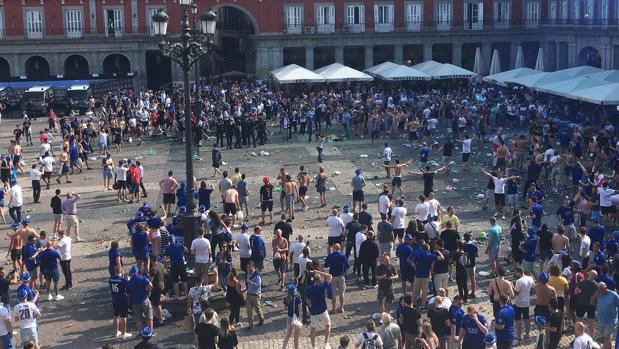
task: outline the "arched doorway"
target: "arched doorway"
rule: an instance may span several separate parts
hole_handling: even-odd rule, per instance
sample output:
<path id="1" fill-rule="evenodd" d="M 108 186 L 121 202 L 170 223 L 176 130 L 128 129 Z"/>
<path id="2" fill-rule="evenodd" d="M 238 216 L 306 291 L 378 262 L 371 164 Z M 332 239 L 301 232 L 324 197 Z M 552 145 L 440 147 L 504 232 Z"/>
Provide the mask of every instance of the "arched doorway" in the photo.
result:
<path id="1" fill-rule="evenodd" d="M 234 70 L 252 74 L 255 73 L 255 49 L 252 41 L 249 36 L 257 34 L 258 29 L 256 20 L 246 11 L 240 7 L 229 5 L 224 5 L 216 8 L 217 16 L 217 29 L 215 42 L 216 46 L 215 52 L 212 54 L 210 64 L 208 56 L 201 60 L 200 65 L 200 71 L 202 76 L 221 74 L 227 72 Z"/>
<path id="2" fill-rule="evenodd" d="M 50 67 L 48 61 L 44 58 L 40 56 L 32 56 L 26 60 L 25 67 L 26 75 L 29 80 L 48 80 L 50 77 Z"/>
<path id="3" fill-rule="evenodd" d="M 587 46 L 582 49 L 579 53 L 578 58 L 578 65 L 580 66 L 584 65 L 596 67 L 601 69 L 601 56 L 598 50 L 591 46 Z"/>
<path id="4" fill-rule="evenodd" d="M 111 54 L 104 59 L 103 64 L 103 71 L 105 75 L 113 76 L 114 74 L 119 75 L 124 75 L 131 72 L 131 65 L 129 59 L 125 56 L 121 54 Z"/>
<path id="5" fill-rule="evenodd" d="M 5 81 L 9 80 L 11 75 L 10 70 L 10 66 L 9 62 L 5 59 L 0 57 L 0 80 Z"/>
<path id="6" fill-rule="evenodd" d="M 157 90 L 162 86 L 171 82 L 171 59 L 165 56 L 158 50 L 150 50 L 146 52 L 146 67 L 147 87 L 148 89 Z"/>
<path id="7" fill-rule="evenodd" d="M 68 79 L 85 79 L 89 77 L 89 64 L 85 57 L 78 55 L 72 55 L 67 57 L 64 63 L 64 77 Z"/>

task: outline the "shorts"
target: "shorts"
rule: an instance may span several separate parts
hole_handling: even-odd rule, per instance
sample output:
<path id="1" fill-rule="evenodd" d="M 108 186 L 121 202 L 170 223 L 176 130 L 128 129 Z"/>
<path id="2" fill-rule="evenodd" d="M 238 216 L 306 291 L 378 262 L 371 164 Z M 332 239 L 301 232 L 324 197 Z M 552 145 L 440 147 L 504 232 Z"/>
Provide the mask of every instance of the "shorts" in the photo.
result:
<path id="1" fill-rule="evenodd" d="M 511 349 L 512 347 L 512 342 L 510 341 L 497 341 L 496 345 L 497 349 Z"/>
<path id="2" fill-rule="evenodd" d="M 299 196 L 304 197 L 306 194 L 308 190 L 308 187 L 306 186 L 300 186 L 299 189 Z"/>
<path id="3" fill-rule="evenodd" d="M 551 180 L 555 181 L 559 181 L 561 177 L 561 171 L 555 171 L 554 169 L 551 173 Z"/>
<path id="4" fill-rule="evenodd" d="M 476 272 L 476 266 L 468 266 L 464 268 L 466 269 L 466 271 L 470 274 L 475 274 Z"/>
<path id="5" fill-rule="evenodd" d="M 498 259 L 499 253 L 499 249 L 493 248 L 489 248 L 488 251 L 488 258 L 491 259 Z"/>
<path id="6" fill-rule="evenodd" d="M 507 163 L 505 158 L 497 158 L 496 161 L 496 167 L 500 169 L 506 167 Z"/>
<path id="7" fill-rule="evenodd" d="M 218 169 L 220 167 L 220 163 L 216 162 L 213 162 L 212 165 L 212 167 Z"/>
<path id="8" fill-rule="evenodd" d="M 602 206 L 600 206 L 602 215 L 603 214 L 611 214 L 615 213 L 615 207 L 613 206 L 606 207 Z"/>
<path id="9" fill-rule="evenodd" d="M 264 269 L 264 260 L 262 259 L 258 260 L 252 260 L 254 263 L 256 269 L 259 270 L 259 271 Z"/>
<path id="10" fill-rule="evenodd" d="M 586 313 L 588 319 L 595 319 L 595 314 L 596 312 L 595 305 L 587 305 L 577 304 L 576 306 L 576 310 L 575 312 L 577 317 L 581 318 L 585 318 L 584 317 Z"/>
<path id="11" fill-rule="evenodd" d="M 536 264 L 538 264 L 534 261 L 530 261 L 524 260 L 522 262 L 522 267 L 524 272 L 527 273 L 534 273 L 536 269 Z"/>
<path id="12" fill-rule="evenodd" d="M 52 174 L 52 172 L 44 172 L 42 176 L 43 179 L 47 179 L 49 180 L 51 178 Z M 110 177 L 111 179 L 111 175 L 110 173 Z"/>
<path id="13" fill-rule="evenodd" d="M 247 265 L 251 260 L 251 258 L 246 258 L 240 257 L 240 268 L 242 271 L 246 271 L 247 269 Z M 295 265 L 299 266 L 296 264 L 295 264 Z M 195 273 L 195 268 L 194 271 Z"/>
<path id="14" fill-rule="evenodd" d="M 273 262 L 274 270 L 277 272 L 285 272 L 286 269 L 285 260 L 281 258 L 279 259 L 274 259 Z"/>
<path id="15" fill-rule="evenodd" d="M 72 227 L 79 227 L 79 221 L 76 215 L 71 215 L 67 214 L 66 216 L 65 214 L 65 224 L 67 228 L 68 229 L 70 229 Z"/>
<path id="16" fill-rule="evenodd" d="M 363 190 L 354 190 L 352 194 L 353 194 L 353 201 L 357 201 L 362 202 L 364 201 L 364 194 Z"/>
<path id="17" fill-rule="evenodd" d="M 529 311 L 529 307 L 522 307 L 514 306 L 515 314 L 515 320 L 522 320 L 520 319 L 528 320 L 530 317 Z"/>
<path id="18" fill-rule="evenodd" d="M 331 282 L 332 292 L 332 296 L 334 297 L 343 295 L 346 289 L 345 278 L 344 276 L 337 276 L 333 277 Z"/>
<path id="19" fill-rule="evenodd" d="M 289 208 L 294 206 L 295 200 L 295 196 L 294 194 L 288 195 L 286 193 L 285 197 L 286 207 Z"/>
<path id="20" fill-rule="evenodd" d="M 401 187 L 402 185 L 402 178 L 400 177 L 393 177 L 392 179 L 392 183 L 391 183 L 393 187 Z"/>
<path id="21" fill-rule="evenodd" d="M 21 256 L 22 250 L 20 249 L 11 249 L 11 253 L 10 251 L 11 257 L 11 261 L 19 261 L 21 260 Z"/>
<path id="22" fill-rule="evenodd" d="M 61 166 L 61 174 L 64 174 L 69 172 L 69 165 L 66 163 L 62 163 Z"/>
<path id="23" fill-rule="evenodd" d="M 128 316 L 128 306 L 126 305 L 113 305 L 113 316 L 116 317 L 127 318 Z"/>
<path id="24" fill-rule="evenodd" d="M 13 163 L 15 167 L 18 167 L 19 163 L 20 165 L 21 156 L 17 155 L 14 155 L 13 158 Z"/>
<path id="25" fill-rule="evenodd" d="M 268 211 L 271 212 L 273 211 L 273 201 L 271 200 L 267 201 L 262 201 L 261 204 L 261 211 L 264 212 Z"/>
<path id="26" fill-rule="evenodd" d="M 549 306 L 545 305 L 536 305 L 534 308 L 534 312 L 535 316 L 542 316 L 547 319 L 551 318 L 550 317 L 550 310 Z"/>
<path id="27" fill-rule="evenodd" d="M 181 282 L 186 282 L 187 280 L 187 273 L 184 265 L 177 265 L 171 267 L 171 282 L 175 283 L 176 282 L 180 281 Z"/>
<path id="28" fill-rule="evenodd" d="M 504 192 L 503 194 L 494 193 L 494 197 L 495 205 L 498 206 L 504 207 L 505 205 L 505 196 Z"/>
<path id="29" fill-rule="evenodd" d="M 462 153 L 462 161 L 464 162 L 468 162 L 470 158 L 470 153 Z"/>
<path id="30" fill-rule="evenodd" d="M 416 140 L 418 139 L 418 136 L 416 131 L 409 131 L 408 133 L 408 137 L 409 141 Z"/>
<path id="31" fill-rule="evenodd" d="M 118 190 L 126 189 L 127 188 L 126 181 L 124 180 L 117 180 L 116 182 Z"/>
<path id="32" fill-rule="evenodd" d="M 404 282 L 408 282 L 412 283 L 414 280 L 414 270 L 410 268 L 402 268 L 400 269 L 401 277 L 401 281 Z"/>
<path id="33" fill-rule="evenodd" d="M 39 276 L 39 269 L 37 266 L 36 268 L 31 270 L 27 270 L 31 277 L 31 280 L 37 280 Z"/>
<path id="34" fill-rule="evenodd" d="M 224 213 L 228 215 L 229 214 L 235 215 L 237 212 L 237 208 L 235 203 L 224 203 Z"/>
<path id="35" fill-rule="evenodd" d="M 209 263 L 202 263 L 196 262 L 194 266 L 194 270 L 193 271 L 196 276 L 201 275 L 208 275 Z"/>
<path id="36" fill-rule="evenodd" d="M 394 293 L 393 289 L 383 290 L 380 289 L 382 288 L 378 288 L 377 297 L 378 301 L 381 302 L 386 301 L 387 303 L 391 303 L 394 299 Z"/>
<path id="37" fill-rule="evenodd" d="M 161 300 L 162 290 L 157 287 L 153 287 L 150 294 L 149 298 L 152 305 L 153 306 L 155 307 L 160 305 L 161 304 Z"/>
<path id="38" fill-rule="evenodd" d="M 54 269 L 56 270 L 49 270 L 43 271 L 43 275 L 45 280 L 51 280 L 55 283 L 58 282 L 59 278 L 59 273 L 58 269 Z"/>
<path id="39" fill-rule="evenodd" d="M 542 261 L 546 260 L 550 260 L 554 254 L 552 250 L 548 249 L 543 249 L 539 251 L 539 256 Z"/>
<path id="40" fill-rule="evenodd" d="M 26 342 L 27 341 L 31 341 L 37 343 L 38 341 L 38 330 L 36 326 L 36 324 L 34 327 L 22 328 L 20 328 L 20 336 L 22 343 Z"/>
<path id="41" fill-rule="evenodd" d="M 147 320 L 151 320 L 153 319 L 153 315 L 152 306 L 150 301 L 147 297 L 147 299 L 143 301 L 144 302 L 138 304 L 132 305 L 132 310 L 133 316 L 135 320 L 141 319 L 145 321 Z"/>
<path id="42" fill-rule="evenodd" d="M 164 193 L 163 196 L 163 200 L 164 204 L 174 204 L 175 202 L 176 197 L 175 196 L 173 193 Z"/>
<path id="43" fill-rule="evenodd" d="M 328 246 L 334 246 L 337 242 L 337 244 L 341 244 L 342 238 L 341 236 L 337 236 L 335 237 L 328 237 Z"/>
<path id="44" fill-rule="evenodd" d="M 325 312 L 315 315 L 311 315 L 310 322 L 310 326 L 313 328 L 319 328 L 329 326 L 330 328 L 331 324 L 331 323 L 329 315 L 327 310 L 325 310 Z"/>
<path id="45" fill-rule="evenodd" d="M 54 222 L 60 224 L 62 222 L 62 218 L 63 214 L 59 213 L 55 213 L 54 216 Z"/>
<path id="46" fill-rule="evenodd" d="M 611 338 L 616 332 L 616 324 L 602 324 L 598 321 L 595 328 L 597 337 L 607 338 Z"/>
<path id="47" fill-rule="evenodd" d="M 99 148 L 101 149 L 105 149 L 109 147 L 108 146 L 107 142 L 100 142 L 99 144 Z"/>

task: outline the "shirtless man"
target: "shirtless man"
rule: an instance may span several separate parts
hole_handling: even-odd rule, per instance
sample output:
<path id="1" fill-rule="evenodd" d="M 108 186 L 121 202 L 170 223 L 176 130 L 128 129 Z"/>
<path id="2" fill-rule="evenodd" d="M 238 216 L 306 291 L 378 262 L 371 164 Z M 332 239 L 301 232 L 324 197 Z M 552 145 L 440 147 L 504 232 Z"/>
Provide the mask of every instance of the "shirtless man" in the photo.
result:
<path id="1" fill-rule="evenodd" d="M 386 164 L 382 165 L 387 169 L 392 168 L 394 169 L 394 176 L 392 179 L 392 193 L 396 194 L 395 193 L 395 188 L 399 188 L 400 193 L 400 197 L 403 197 L 402 180 L 402 169 L 410 165 L 411 161 L 412 160 L 410 160 L 403 164 L 400 163 L 399 160 L 395 160 L 395 164 L 391 165 Z"/>
<path id="2" fill-rule="evenodd" d="M 568 237 L 564 236 L 564 228 L 560 226 L 557 227 L 557 232 L 553 234 L 551 241 L 552 242 L 552 246 L 554 253 L 560 253 L 562 249 L 569 249 L 570 246 Z"/>
<path id="3" fill-rule="evenodd" d="M 278 174 L 276 178 L 278 180 L 280 187 L 281 190 L 280 195 L 280 200 L 281 212 L 284 213 L 285 211 L 285 201 L 284 203 L 285 194 L 283 188 L 284 183 L 286 182 L 286 178 L 288 175 L 284 168 L 280 168 L 280 172 Z"/>
<path id="4" fill-rule="evenodd" d="M 299 188 L 296 182 L 292 180 L 290 175 L 286 175 L 286 181 L 283 185 L 283 192 L 285 195 L 286 209 L 291 220 L 295 219 L 294 218 L 294 212 L 295 196 L 299 197 Z"/>
<path id="5" fill-rule="evenodd" d="M 300 172 L 297 177 L 298 183 L 299 181 L 299 193 L 297 201 L 298 202 L 300 201 L 302 205 L 302 210 L 305 211 L 309 208 L 308 207 L 305 197 L 306 194 L 309 186 L 310 180 L 308 174 L 304 169 L 304 165 L 300 165 Z"/>
<path id="6" fill-rule="evenodd" d="M 10 253 L 10 257 L 13 265 L 13 274 L 12 281 L 16 282 L 18 278 L 23 272 L 24 268 L 21 256 L 23 245 L 23 241 L 20 235 L 16 234 L 16 231 L 19 230 L 19 224 L 15 223 L 12 225 L 13 233 L 11 240 L 9 250 L 7 253 L 7 258 Z M 11 233 L 7 234 L 10 236 Z"/>
<path id="7" fill-rule="evenodd" d="M 504 142 L 501 142 L 501 145 L 497 148 L 496 155 L 497 159 L 496 160 L 496 168 L 502 171 L 504 173 L 506 169 L 509 156 L 509 151 L 506 146 Z"/>
<path id="8" fill-rule="evenodd" d="M 13 165 L 18 169 L 16 170 L 20 171 L 23 175 L 24 171 L 20 163 L 22 158 L 22 150 L 21 145 L 17 144 L 15 140 L 11 140 L 11 145 L 9 148 L 9 152 L 11 155 L 13 159 Z"/>
<path id="9" fill-rule="evenodd" d="M 538 282 L 534 287 L 534 293 L 536 296 L 536 305 L 534 311 L 535 316 L 542 316 L 549 320 L 550 314 L 550 299 L 556 299 L 556 293 L 555 289 L 547 284 L 549 277 L 548 273 L 543 272 L 538 275 Z"/>
<path id="10" fill-rule="evenodd" d="M 67 147 L 65 145 L 62 152 L 59 161 L 60 159 L 60 173 L 56 179 L 56 183 L 60 184 L 60 180 L 64 175 L 66 179 L 66 183 L 71 183 L 68 176 L 69 170 L 69 156 L 67 151 Z"/>
<path id="11" fill-rule="evenodd" d="M 513 141 L 514 157 L 514 161 L 513 165 L 519 172 L 523 169 L 526 156 L 528 147 L 527 148 L 527 143 L 526 139 L 524 135 L 520 135 Z"/>
<path id="12" fill-rule="evenodd" d="M 507 296 L 509 301 L 513 300 L 515 295 L 513 286 L 511 282 L 505 278 L 505 271 L 504 267 L 500 266 L 497 269 L 497 276 L 490 283 L 490 289 L 488 295 L 492 299 L 493 311 L 495 317 L 500 308 L 499 297 L 503 295 Z"/>
<path id="13" fill-rule="evenodd" d="M 240 207 L 239 196 L 235 186 L 233 186 L 224 191 L 224 213 L 228 215 L 232 216 L 232 223 L 234 227 L 236 220 L 236 214 Z"/>
<path id="14" fill-rule="evenodd" d="M 411 146 L 414 146 L 418 138 L 418 130 L 420 126 L 419 122 L 418 122 L 417 118 L 414 118 L 414 119 L 407 123 L 408 133 L 408 139 Z"/>

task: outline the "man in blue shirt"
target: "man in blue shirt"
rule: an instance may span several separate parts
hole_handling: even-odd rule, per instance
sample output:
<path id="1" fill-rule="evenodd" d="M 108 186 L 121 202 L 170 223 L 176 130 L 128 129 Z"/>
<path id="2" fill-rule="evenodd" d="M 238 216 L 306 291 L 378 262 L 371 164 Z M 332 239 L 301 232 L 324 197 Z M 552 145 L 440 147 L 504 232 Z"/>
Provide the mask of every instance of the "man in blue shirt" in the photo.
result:
<path id="1" fill-rule="evenodd" d="M 411 244 L 413 239 L 411 234 L 406 234 L 404 238 L 404 242 L 398 245 L 396 249 L 396 254 L 398 257 L 399 261 L 401 278 L 402 282 L 402 293 L 406 295 L 406 282 L 413 284 L 414 276 L 414 272 L 411 265 L 407 260 L 408 256 L 412 253 L 413 249 Z"/>
<path id="2" fill-rule="evenodd" d="M 576 237 L 576 233 L 574 213 L 574 209 L 575 203 L 566 196 L 563 201 L 562 205 L 558 208 L 556 213 L 558 218 L 562 223 L 564 228 L 567 232 L 570 239 L 574 239 Z"/>
<path id="3" fill-rule="evenodd" d="M 27 237 L 27 243 L 23 246 L 22 251 L 22 259 L 27 271 L 30 274 L 31 278 L 29 285 L 33 290 L 37 289 L 39 274 L 38 276 L 39 268 L 39 258 L 37 252 L 38 250 L 35 246 L 36 237 L 32 234 Z"/>
<path id="4" fill-rule="evenodd" d="M 535 270 L 536 259 L 537 237 L 536 233 L 534 228 L 530 227 L 528 229 L 528 237 L 525 241 L 521 243 L 520 250 L 524 253 L 523 257 L 523 261 L 522 265 L 524 272 L 531 274 L 536 275 Z"/>
<path id="5" fill-rule="evenodd" d="M 145 321 L 147 327 L 153 328 L 153 312 L 149 297 L 150 292 L 153 286 L 146 276 L 139 273 L 137 266 L 132 266 L 129 273 L 131 277 L 127 283 L 125 292 L 129 300 L 129 304 L 132 308 L 133 315 L 136 322 L 137 331 L 140 331 L 143 327 L 143 322 Z"/>
<path id="6" fill-rule="evenodd" d="M 128 302 L 126 292 L 127 281 L 123 275 L 122 270 L 120 266 L 115 266 L 115 274 L 108 279 L 108 283 L 110 287 L 112 297 L 113 315 L 114 334 L 115 338 L 119 337 L 124 339 L 131 337 L 131 334 L 126 332 L 126 328 L 128 313 Z"/>
<path id="7" fill-rule="evenodd" d="M 448 340 L 449 346 L 451 348 L 457 347 L 459 346 L 455 339 L 459 335 L 461 327 L 461 323 L 464 316 L 464 311 L 462 308 L 463 301 L 461 295 L 455 295 L 453 298 L 452 304 L 449 309 L 450 321 L 450 331 L 451 335 Z"/>
<path id="8" fill-rule="evenodd" d="M 413 259 L 413 266 L 415 270 L 415 278 L 413 284 L 413 294 L 412 292 L 413 299 L 417 299 L 421 291 L 421 300 L 422 310 L 426 308 L 430 272 L 432 269 L 434 262 L 444 260 L 444 257 L 440 251 L 435 251 L 435 253 L 430 253 L 428 244 L 423 244 L 420 251 L 416 253 Z"/>
<path id="9" fill-rule="evenodd" d="M 471 293 L 468 298 L 475 298 L 476 284 L 476 258 L 479 257 L 479 249 L 475 242 L 473 241 L 470 233 L 465 233 L 463 237 L 464 239 L 463 250 L 468 256 L 470 264 L 465 266 L 467 270 L 469 278 L 471 281 Z"/>
<path id="10" fill-rule="evenodd" d="M 54 291 L 56 295 L 55 300 L 61 300 L 65 298 L 59 294 L 58 290 L 57 283 L 59 279 L 59 274 L 58 265 L 57 261 L 60 260 L 60 254 L 54 249 L 53 249 L 50 241 L 47 241 L 44 250 L 38 252 L 40 260 L 40 268 L 43 275 L 45 279 L 46 284 L 48 293 L 48 301 L 54 300 L 53 296 L 52 296 L 50 287 L 53 281 Z"/>
<path id="11" fill-rule="evenodd" d="M 532 205 L 530 211 L 530 212 L 532 219 L 532 226 L 538 229 L 541 227 L 542 223 L 542 219 L 545 214 L 543 206 L 539 203 L 536 197 L 532 197 L 534 198 L 531 198 Z"/>
<path id="12" fill-rule="evenodd" d="M 325 292 L 326 292 L 332 280 L 332 275 L 316 270 L 312 272 L 314 277 L 314 283 L 306 287 L 306 299 L 310 306 L 311 322 L 311 329 L 310 334 L 311 346 L 315 348 L 315 339 L 317 328 L 324 326 L 325 330 L 325 347 L 328 343 L 331 329 L 331 322 L 327 308 Z"/>
<path id="13" fill-rule="evenodd" d="M 21 290 L 26 290 L 28 297 L 27 295 L 27 300 L 30 302 L 38 303 L 39 293 L 37 289 L 33 291 L 31 287 L 30 288 L 29 283 L 31 280 L 31 276 L 28 272 L 24 272 L 21 277 L 21 279 L 22 283 L 18 286 L 17 290 L 17 294 L 19 294 Z"/>
<path id="14" fill-rule="evenodd" d="M 512 341 L 514 340 L 514 329 L 515 311 L 508 303 L 508 296 L 503 294 L 499 296 L 500 308 L 496 315 L 495 319 L 492 325 L 495 327 L 496 331 L 497 349 L 510 349 L 512 345 Z"/>
<path id="15" fill-rule="evenodd" d="M 467 314 L 463 316 L 461 324 L 460 334 L 459 336 L 462 344 L 462 348 L 469 349 L 485 349 L 484 340 L 485 334 L 488 334 L 488 323 L 485 317 L 477 312 L 475 306 L 471 305 L 467 307 Z"/>
<path id="16" fill-rule="evenodd" d="M 170 246 L 166 250 L 166 255 L 169 257 L 171 273 L 170 274 L 170 280 L 173 284 L 173 287 L 176 297 L 180 296 L 179 282 L 183 284 L 183 290 L 186 294 L 188 292 L 187 283 L 187 274 L 185 264 L 185 254 L 189 254 L 190 250 L 185 246 L 181 243 L 174 239 Z"/>
<path id="17" fill-rule="evenodd" d="M 499 249 L 502 231 L 502 230 L 495 217 L 491 217 L 489 220 L 490 226 L 488 233 L 488 243 L 487 247 L 485 251 L 489 258 L 493 274 L 497 276 L 497 271 L 499 264 Z"/>
<path id="18" fill-rule="evenodd" d="M 616 292 L 609 290 L 605 283 L 602 282 L 598 284 L 598 294 L 596 298 L 596 334 L 598 337 L 602 337 L 604 343 L 603 348 L 611 348 L 611 338 L 617 330 L 618 313 L 619 303 L 619 296 Z"/>
<path id="19" fill-rule="evenodd" d="M 603 252 L 600 248 L 600 243 L 596 241 L 592 243 L 592 250 L 589 256 L 590 260 L 589 261 L 588 268 L 591 269 L 596 269 L 599 273 L 601 272 L 601 268 L 605 263 L 606 265 L 606 257 Z"/>
<path id="20" fill-rule="evenodd" d="M 131 236 L 131 242 L 132 252 L 136 260 L 136 263 L 139 270 L 141 272 L 147 273 L 149 269 L 149 257 L 148 259 L 149 247 L 148 236 L 145 230 L 145 226 L 142 224 L 137 224 L 134 231 Z"/>
<path id="21" fill-rule="evenodd" d="M 601 250 L 605 249 L 604 248 L 604 238 L 605 230 L 604 226 L 600 225 L 600 219 L 597 215 L 591 218 L 592 223 L 592 227 L 589 229 L 588 234 L 591 240 L 590 250 L 592 250 L 594 242 L 599 242 Z"/>
<path id="22" fill-rule="evenodd" d="M 261 236 L 261 228 L 257 225 L 254 229 L 254 233 L 250 237 L 251 257 L 250 257 L 259 273 L 264 269 L 264 261 L 266 254 L 266 247 L 264 241 Z"/>
<path id="23" fill-rule="evenodd" d="M 341 251 L 341 247 L 339 243 L 336 243 L 333 247 L 333 252 L 326 257 L 325 260 L 324 267 L 329 269 L 329 273 L 332 277 L 331 285 L 332 289 L 332 313 L 343 312 L 345 287 L 346 289 L 345 280 L 345 276 L 346 272 L 350 267 L 348 259 Z M 336 300 L 338 297 L 340 301 L 340 307 L 336 310 Z"/>
<path id="24" fill-rule="evenodd" d="M 259 318 L 258 327 L 264 324 L 264 316 L 261 307 L 262 281 L 261 276 L 254 263 L 251 260 L 247 265 L 247 270 L 245 279 L 247 292 L 246 301 L 246 307 L 248 318 L 249 326 L 247 330 L 250 331 L 253 327 L 253 311 L 255 310 Z"/>

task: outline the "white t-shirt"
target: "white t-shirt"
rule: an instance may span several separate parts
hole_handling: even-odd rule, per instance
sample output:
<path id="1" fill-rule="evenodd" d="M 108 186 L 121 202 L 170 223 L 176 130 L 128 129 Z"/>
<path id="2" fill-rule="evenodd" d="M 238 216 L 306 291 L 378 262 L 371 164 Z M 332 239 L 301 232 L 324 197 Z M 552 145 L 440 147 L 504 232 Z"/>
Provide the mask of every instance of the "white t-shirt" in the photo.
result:
<path id="1" fill-rule="evenodd" d="M 391 161 L 392 155 L 392 149 L 390 147 L 386 147 L 383 152 L 383 160 L 386 161 Z"/>
<path id="2" fill-rule="evenodd" d="M 392 209 L 392 214 L 393 220 L 392 224 L 394 229 L 404 229 L 405 227 L 405 217 L 407 213 L 407 209 L 404 207 L 396 207 Z"/>
<path id="3" fill-rule="evenodd" d="M 495 186 L 494 193 L 497 194 L 505 194 L 505 185 L 507 181 L 507 179 L 505 178 L 501 178 L 493 177 L 494 184 Z"/>
<path id="4" fill-rule="evenodd" d="M 0 336 L 4 336 L 8 334 L 9 331 L 5 324 L 5 320 L 10 320 L 10 316 L 7 308 L 3 306 L 0 306 Z"/>
<path id="5" fill-rule="evenodd" d="M 466 139 L 462 141 L 462 153 L 471 153 L 471 146 L 472 140 L 470 139 Z"/>
<path id="6" fill-rule="evenodd" d="M 298 242 L 293 243 L 291 247 L 292 257 L 293 263 L 298 263 L 299 257 L 300 257 L 302 252 L 306 245 L 305 243 L 296 241 Z"/>
<path id="7" fill-rule="evenodd" d="M 579 253 L 581 258 L 587 258 L 589 255 L 591 240 L 589 236 L 588 235 L 584 235 L 584 236 L 581 240 Z"/>
<path id="8" fill-rule="evenodd" d="M 192 299 L 192 310 L 193 314 L 201 314 L 201 304 L 200 306 L 201 301 L 207 301 L 210 292 L 212 287 L 211 285 L 205 285 L 201 286 L 197 286 L 191 287 L 188 294 Z"/>
<path id="9" fill-rule="evenodd" d="M 365 234 L 360 231 L 361 232 L 357 232 L 355 236 L 355 256 L 358 257 L 359 257 L 359 253 L 362 242 L 366 240 L 367 238 Z"/>
<path id="10" fill-rule="evenodd" d="M 383 213 L 385 214 L 389 211 L 388 210 L 390 204 L 390 200 L 388 196 L 389 195 L 381 195 L 379 196 L 378 205 L 378 209 L 380 213 Z"/>
<path id="11" fill-rule="evenodd" d="M 209 251 L 211 247 L 209 240 L 205 238 L 197 238 L 192 241 L 191 245 L 191 249 L 192 253 L 195 253 L 195 263 L 208 263 L 210 255 Z"/>
<path id="12" fill-rule="evenodd" d="M 428 119 L 427 123 L 428 127 L 428 129 L 432 130 L 437 128 L 438 122 L 439 121 L 435 118 L 430 118 L 432 119 Z"/>
<path id="13" fill-rule="evenodd" d="M 431 222 L 427 222 L 424 226 L 424 232 L 429 235 L 427 236 L 431 239 L 434 239 L 439 237 L 440 233 L 439 232 L 439 228 L 437 222 L 433 221 L 429 221 Z"/>
<path id="14" fill-rule="evenodd" d="M 352 221 L 353 215 L 353 213 L 347 212 L 349 213 L 342 212 L 344 213 L 341 213 L 339 217 L 340 217 L 344 224 L 344 226 L 345 226 Z"/>
<path id="15" fill-rule="evenodd" d="M 530 306 L 530 297 L 531 289 L 535 283 L 532 277 L 525 275 L 518 279 L 515 284 L 514 290 L 519 293 L 515 297 L 514 303 L 516 306 L 524 308 Z"/>
<path id="16" fill-rule="evenodd" d="M 337 237 L 341 236 L 344 225 L 342 219 L 336 216 L 329 216 L 327 219 L 328 233 L 328 237 Z"/>
<path id="17" fill-rule="evenodd" d="M 120 167 L 116 167 L 114 170 L 116 175 L 116 179 L 119 180 L 126 181 L 126 176 L 128 169 L 128 168 L 121 166 Z"/>
<path id="18" fill-rule="evenodd" d="M 573 349 L 591 349 L 593 345 L 593 341 L 591 337 L 587 334 L 583 332 L 583 335 L 576 337 L 573 344 Z"/>
<path id="19" fill-rule="evenodd" d="M 611 201 L 613 195 L 615 194 L 615 190 L 610 188 L 601 188 L 597 191 L 599 191 L 600 199 L 600 206 L 603 207 L 610 207 L 613 205 L 612 200 Z"/>
<path id="20" fill-rule="evenodd" d="M 39 312 L 38 307 L 33 303 L 27 302 L 25 303 L 20 303 L 15 306 L 13 310 L 13 318 L 17 320 L 19 328 L 32 328 L 36 326 L 36 316 Z"/>
<path id="21" fill-rule="evenodd" d="M 40 147 L 40 155 L 43 156 L 51 150 L 51 145 L 48 143 L 42 143 Z"/>
<path id="22" fill-rule="evenodd" d="M 236 242 L 239 248 L 239 257 L 242 258 L 250 258 L 251 256 L 251 245 L 249 239 L 249 235 L 246 233 L 242 233 L 236 237 Z"/>
<path id="23" fill-rule="evenodd" d="M 41 180 L 42 173 L 35 169 L 31 169 L 30 172 L 30 179 L 34 181 L 35 180 Z"/>
<path id="24" fill-rule="evenodd" d="M 363 345 L 366 341 L 368 339 L 372 339 L 376 336 L 375 343 L 377 347 L 379 347 L 383 345 L 382 339 L 378 333 L 368 332 L 365 332 L 358 334 L 356 341 L 356 346 L 360 346 L 363 347 Z"/>
<path id="25" fill-rule="evenodd" d="M 306 271 L 307 263 L 312 263 L 312 262 L 311 258 L 305 257 L 304 258 L 301 254 L 298 259 L 299 269 L 299 275 L 303 275 L 301 274 Z"/>
<path id="26" fill-rule="evenodd" d="M 434 215 L 434 216 L 438 215 L 438 208 L 440 205 L 439 201 L 436 199 L 432 199 L 424 202 L 428 204 L 428 214 Z"/>
<path id="27" fill-rule="evenodd" d="M 550 162 L 554 155 L 555 154 L 554 149 L 550 148 L 543 153 L 544 155 L 544 161 Z"/>
<path id="28" fill-rule="evenodd" d="M 419 221 L 424 221 L 426 220 L 429 213 L 429 207 L 428 203 L 424 202 L 425 203 L 418 203 L 415 208 L 415 213 L 416 219 L 421 220 Z"/>
<path id="29" fill-rule="evenodd" d="M 43 158 L 40 161 L 40 162 L 43 166 L 44 173 L 45 172 L 53 172 L 53 165 L 55 162 L 54 158 L 50 156 Z"/>
<path id="30" fill-rule="evenodd" d="M 60 260 L 62 261 L 66 261 L 71 260 L 71 249 L 72 239 L 68 236 L 66 236 L 59 240 L 58 245 L 58 251 L 60 256 Z"/>
<path id="31" fill-rule="evenodd" d="M 23 204 L 23 200 L 22 189 L 19 185 L 15 185 L 9 189 L 8 194 L 13 197 L 13 200 L 11 201 L 11 205 L 17 207 L 21 207 Z"/>

